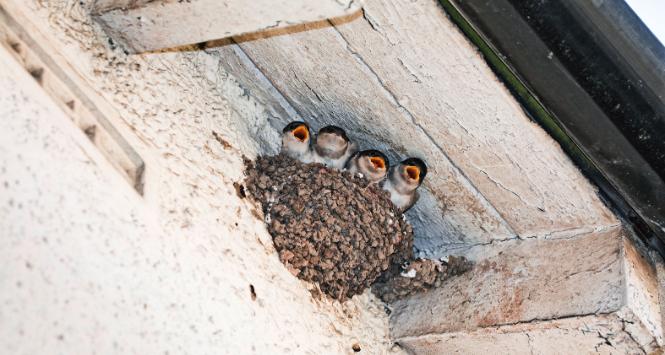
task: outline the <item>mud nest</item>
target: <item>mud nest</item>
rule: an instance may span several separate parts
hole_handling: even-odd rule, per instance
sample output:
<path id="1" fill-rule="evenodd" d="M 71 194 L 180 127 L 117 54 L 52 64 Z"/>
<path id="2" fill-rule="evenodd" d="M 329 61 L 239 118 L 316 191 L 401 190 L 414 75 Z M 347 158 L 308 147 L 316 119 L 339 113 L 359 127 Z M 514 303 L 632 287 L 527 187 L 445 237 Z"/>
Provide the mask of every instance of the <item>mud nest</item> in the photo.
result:
<path id="1" fill-rule="evenodd" d="M 429 289 L 441 286 L 444 281 L 454 276 L 460 275 L 466 272 L 472 268 L 472 263 L 463 257 L 450 256 L 447 262 L 442 262 L 437 260 L 423 259 L 418 259 L 404 264 L 400 266 L 393 264 L 390 269 L 381 276 L 372 287 L 373 292 L 385 302 L 391 303 L 416 293 L 425 291 Z"/>
<path id="2" fill-rule="evenodd" d="M 364 291 L 385 271 L 392 265 L 399 265 L 412 258 L 413 232 L 411 227 L 391 203 L 388 194 L 375 185 L 360 177 L 327 168 L 319 164 L 304 164 L 283 155 L 269 157 L 260 157 L 254 162 L 246 161 L 246 188 L 252 198 L 260 202 L 268 228 L 281 260 L 292 273 L 303 280 L 317 283 L 322 291 L 329 296 L 342 301 Z"/>

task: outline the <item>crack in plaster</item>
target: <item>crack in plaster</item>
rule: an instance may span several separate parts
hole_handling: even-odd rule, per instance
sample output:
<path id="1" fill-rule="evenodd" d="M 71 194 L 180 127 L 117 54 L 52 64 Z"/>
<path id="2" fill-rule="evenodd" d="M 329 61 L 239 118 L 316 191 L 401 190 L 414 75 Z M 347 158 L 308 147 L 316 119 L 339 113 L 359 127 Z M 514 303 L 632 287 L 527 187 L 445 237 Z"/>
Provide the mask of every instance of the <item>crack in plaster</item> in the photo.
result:
<path id="1" fill-rule="evenodd" d="M 363 9 L 362 13 L 363 17 L 368 23 L 373 30 L 383 35 L 383 34 L 379 29 L 379 27 L 375 20 L 368 15 L 366 10 Z"/>
<path id="2" fill-rule="evenodd" d="M 400 58 L 397 58 L 397 59 L 400 64 L 409 74 L 411 76 L 414 78 L 414 82 L 417 83 L 422 83 L 422 82 L 419 77 L 415 74 L 413 70 L 407 66 L 405 62 Z"/>
<path id="3" fill-rule="evenodd" d="M 283 94 L 265 74 L 260 70 L 256 64 L 238 44 L 234 42 L 231 46 L 234 52 L 240 60 L 242 65 L 246 68 L 259 80 L 263 87 L 267 88 L 270 96 L 276 99 L 280 107 L 285 110 L 289 116 L 288 119 L 294 119 L 301 116 L 299 113 Z"/>
<path id="4" fill-rule="evenodd" d="M 529 332 L 525 332 L 526 338 L 527 336 L 527 341 L 529 348 L 530 354 L 532 355 L 534 354 L 534 350 L 531 335 L 530 336 Z"/>
<path id="5" fill-rule="evenodd" d="M 598 335 L 602 340 L 603 338 L 603 342 L 599 343 L 598 344 L 594 346 L 595 351 L 598 352 L 598 348 L 602 345 L 604 344 L 610 346 L 610 347 L 614 347 L 614 345 L 610 342 L 609 337 L 609 335 L 604 335 L 599 331 L 597 331 Z"/>
<path id="6" fill-rule="evenodd" d="M 643 346 L 633 335 L 626 327 L 626 324 L 634 324 L 634 322 L 630 321 L 627 320 L 620 316 L 620 320 L 622 323 L 622 331 L 638 346 L 641 351 L 642 354 L 646 355 L 647 353 Z"/>
<path id="7" fill-rule="evenodd" d="M 519 194 L 508 188 L 500 182 L 491 177 L 485 170 L 479 168 L 479 171 L 483 174 L 493 183 L 498 187 L 514 195 L 515 196 L 526 205 L 534 207 L 544 212 L 545 210 L 543 207 L 537 206 L 523 199 Z"/>
<path id="8" fill-rule="evenodd" d="M 257 32 L 264 30 L 276 28 L 280 26 L 284 21 L 282 20 L 277 20 L 275 23 L 270 25 L 264 26 L 264 28 L 260 30 L 256 31 Z M 287 22 L 286 22 L 287 24 L 289 23 Z"/>
<path id="9" fill-rule="evenodd" d="M 605 271 L 612 265 L 618 262 L 619 262 L 619 255 L 617 255 L 617 258 L 612 260 L 609 262 L 597 268 L 595 268 L 587 270 L 578 271 L 567 275 L 568 278 L 581 274 L 587 273 L 596 274 Z"/>
<path id="10" fill-rule="evenodd" d="M 499 329 L 499 328 L 523 325 L 534 324 L 556 321 L 575 319 L 580 319 L 585 317 L 598 316 L 609 316 L 615 314 L 615 311 L 611 312 L 603 312 L 597 311 L 595 312 L 570 315 L 565 315 L 557 317 L 539 318 L 538 317 L 520 321 L 494 324 L 490 326 L 478 326 L 476 330 Z M 424 339 L 430 337 L 435 337 L 440 335 L 443 333 L 430 332 L 419 335 L 401 337 L 397 340 L 404 341 L 412 341 L 420 339 Z M 448 333 L 444 333 L 446 334 L 459 333 L 459 331 Z M 475 330 L 463 329 L 467 331 L 473 331 Z"/>
<path id="11" fill-rule="evenodd" d="M 390 45 L 393 46 L 397 45 L 397 42 L 393 41 L 381 28 L 380 24 L 372 17 L 367 13 L 366 9 L 363 9 L 363 19 L 366 20 L 371 28 L 378 33 L 383 36 Z"/>
<path id="12" fill-rule="evenodd" d="M 466 250 L 478 247 L 486 246 L 520 240 L 565 240 L 574 239 L 589 234 L 602 232 L 622 226 L 618 223 L 604 226 L 592 226 L 568 229 L 559 231 L 555 231 L 539 235 L 523 236 L 517 235 L 513 237 L 498 239 L 493 239 L 487 242 L 470 244 L 462 243 L 451 243 L 442 248 L 450 251 L 455 250 Z"/>
<path id="13" fill-rule="evenodd" d="M 475 243 L 448 243 L 434 246 L 435 251 L 419 251 L 418 257 L 434 259 L 448 255 L 464 255 L 469 253 L 475 248 L 501 244 L 506 242 L 532 240 L 567 240 L 574 239 L 581 236 L 593 233 L 599 233 L 621 226 L 621 224 L 613 224 L 605 226 L 593 226 L 589 227 L 573 228 L 536 235 L 524 236 L 517 235 L 512 237 L 493 239 L 487 242 Z"/>
<path id="14" fill-rule="evenodd" d="M 302 82 L 307 88 L 316 98 L 319 102 L 324 102 L 324 101 L 317 91 L 314 90 L 307 82 L 308 81 L 302 80 L 300 79 L 294 70 L 291 70 L 291 71 L 293 75 L 296 80 Z"/>
<path id="15" fill-rule="evenodd" d="M 351 0 L 346 7 L 345 11 L 346 9 L 347 11 L 351 9 L 353 6 L 355 2 L 355 0 Z"/>
<path id="16" fill-rule="evenodd" d="M 537 317 L 525 320 L 513 322 L 499 323 L 486 327 L 481 326 L 477 327 L 480 329 L 495 328 L 528 324 L 532 324 L 546 322 L 555 321 L 588 317 L 593 316 L 611 315 L 615 313 L 615 311 L 607 312 L 602 312 L 599 310 L 595 310 L 597 311 L 587 313 L 577 314 L 571 314 L 559 316 L 542 318 Z"/>

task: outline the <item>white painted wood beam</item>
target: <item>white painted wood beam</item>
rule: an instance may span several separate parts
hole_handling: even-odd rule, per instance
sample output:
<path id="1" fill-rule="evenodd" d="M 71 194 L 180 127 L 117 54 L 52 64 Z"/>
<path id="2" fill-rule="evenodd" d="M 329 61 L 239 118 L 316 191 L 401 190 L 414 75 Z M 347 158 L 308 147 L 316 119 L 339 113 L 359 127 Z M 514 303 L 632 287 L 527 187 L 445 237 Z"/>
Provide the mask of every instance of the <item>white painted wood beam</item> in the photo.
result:
<path id="1" fill-rule="evenodd" d="M 361 8 L 360 2 L 355 0 L 198 0 L 183 2 L 167 0 L 146 1 L 110 0 L 100 0 L 95 11 L 97 20 L 105 29 L 110 37 L 126 46 L 129 51 L 140 52 L 170 48 L 240 35 L 352 15 Z"/>

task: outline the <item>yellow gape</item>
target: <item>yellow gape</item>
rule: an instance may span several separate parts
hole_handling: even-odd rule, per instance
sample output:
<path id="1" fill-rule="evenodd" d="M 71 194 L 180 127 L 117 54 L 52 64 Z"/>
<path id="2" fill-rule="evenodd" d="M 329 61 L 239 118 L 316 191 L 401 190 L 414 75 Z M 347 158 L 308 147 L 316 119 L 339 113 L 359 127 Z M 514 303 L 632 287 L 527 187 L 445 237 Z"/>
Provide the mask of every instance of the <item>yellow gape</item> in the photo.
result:
<path id="1" fill-rule="evenodd" d="M 385 162 L 382 158 L 378 157 L 372 157 L 369 159 L 375 169 L 380 170 L 384 170 L 385 168 Z"/>
<path id="2" fill-rule="evenodd" d="M 414 180 L 418 181 L 420 176 L 420 169 L 416 166 L 408 166 L 405 168 L 407 176 L 412 180 Z"/>
<path id="3" fill-rule="evenodd" d="M 308 139 L 309 133 L 307 127 L 303 125 L 302 125 L 293 130 L 293 136 L 296 137 L 299 141 L 303 142 Z"/>

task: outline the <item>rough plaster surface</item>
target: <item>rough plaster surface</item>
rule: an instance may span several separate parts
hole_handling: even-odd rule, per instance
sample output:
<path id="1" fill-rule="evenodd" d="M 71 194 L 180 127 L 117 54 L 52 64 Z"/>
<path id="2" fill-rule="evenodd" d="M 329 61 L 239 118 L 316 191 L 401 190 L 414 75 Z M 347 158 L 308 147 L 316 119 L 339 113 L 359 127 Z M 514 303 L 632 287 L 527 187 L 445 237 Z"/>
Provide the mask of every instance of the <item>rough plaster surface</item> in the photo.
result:
<path id="1" fill-rule="evenodd" d="M 352 14 L 360 9 L 360 1 L 351 0 L 198 0 L 192 2 L 155 0 L 131 9 L 113 10 L 100 15 L 99 20 L 109 35 L 117 41 L 136 52 L 169 48 L 192 44 L 260 31 L 286 27 L 298 24 L 323 20 Z M 118 0 L 121 5 L 127 0 Z M 99 4 L 105 7 L 109 4 Z M 183 12 L 189 15 L 182 16 Z"/>
<path id="2" fill-rule="evenodd" d="M 510 238 L 519 235 L 523 237 L 614 225 L 617 221 L 599 200 L 594 189 L 581 175 L 555 142 L 539 127 L 530 120 L 469 43 L 447 18 L 436 0 L 398 1 L 371 1 L 364 1 L 363 16 L 332 21 L 335 25 L 319 23 L 285 31 L 236 38 L 242 50 L 267 79 L 303 118 L 313 121 L 315 126 L 333 122 L 348 128 L 352 137 L 366 145 L 391 150 L 391 158 L 408 154 L 425 157 L 433 169 L 425 184 L 430 192 L 411 215 L 421 238 L 416 244 L 424 255 L 440 255 L 460 244 L 481 243 Z"/>
<path id="3" fill-rule="evenodd" d="M 237 197 L 231 183 L 242 176 L 241 154 L 254 155 L 261 147 L 250 137 L 267 115 L 257 102 L 252 115 L 240 116 L 227 103 L 233 91 L 219 92 L 228 78 L 204 52 L 158 53 L 139 57 L 126 57 L 121 50 L 109 48 L 105 38 L 94 26 L 79 1 L 1 1 L 2 5 L 15 15 L 23 15 L 21 22 L 63 53 L 53 58 L 68 60 L 97 96 L 110 102 L 122 120 L 116 123 L 147 163 L 145 199 L 140 198 L 53 103 L 42 94 L 34 81 L 2 52 L 0 70 L 0 124 L 0 181 L 5 187 L 0 194 L 1 221 L 0 274 L 0 352 L 13 354 L 49 352 L 60 353 L 351 353 L 354 342 L 369 354 L 390 352 L 385 312 L 372 296 L 360 296 L 345 304 L 313 300 L 307 286 L 291 275 L 279 261 L 262 221 L 254 217 L 253 206 Z M 218 131 L 224 142 L 216 141 L 211 131 Z M 255 288 L 256 300 L 251 299 L 250 284 Z"/>

